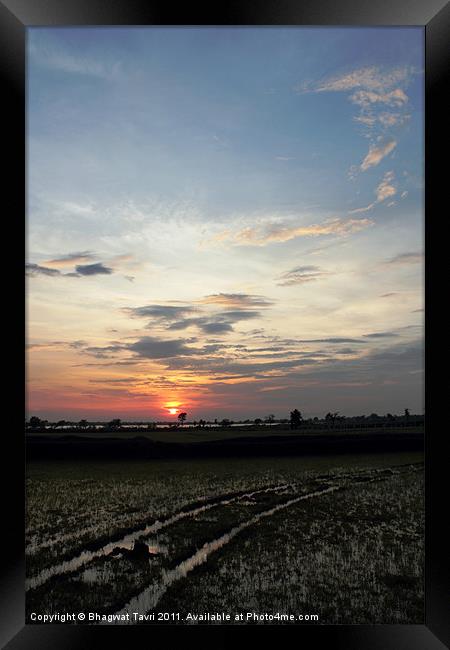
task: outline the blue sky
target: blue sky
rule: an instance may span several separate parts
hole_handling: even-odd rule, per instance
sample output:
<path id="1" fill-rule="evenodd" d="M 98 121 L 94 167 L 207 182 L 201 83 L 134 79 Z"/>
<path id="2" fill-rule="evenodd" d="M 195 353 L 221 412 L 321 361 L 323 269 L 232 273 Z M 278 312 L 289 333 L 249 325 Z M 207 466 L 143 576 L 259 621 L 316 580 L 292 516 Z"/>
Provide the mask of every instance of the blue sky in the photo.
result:
<path id="1" fill-rule="evenodd" d="M 47 415 L 108 414 L 160 416 L 169 402 L 199 416 L 260 416 L 264 407 L 282 417 L 291 406 L 313 415 L 332 409 L 344 412 L 422 410 L 423 203 L 423 30 L 419 28 L 32 28 L 28 30 L 28 228 L 30 408 Z M 341 353 L 346 343 L 329 342 L 338 339 L 358 340 L 352 352 Z M 138 316 L 146 306 L 149 320 Z"/>

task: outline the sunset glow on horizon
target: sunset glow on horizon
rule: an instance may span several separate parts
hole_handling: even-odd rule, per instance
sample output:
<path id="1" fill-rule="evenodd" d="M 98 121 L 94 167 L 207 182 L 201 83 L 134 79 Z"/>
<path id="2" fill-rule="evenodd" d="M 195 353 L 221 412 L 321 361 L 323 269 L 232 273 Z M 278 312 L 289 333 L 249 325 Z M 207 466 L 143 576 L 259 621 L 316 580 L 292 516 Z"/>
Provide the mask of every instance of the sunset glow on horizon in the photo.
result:
<path id="1" fill-rule="evenodd" d="M 423 41 L 421 28 L 187 28 L 33 28 L 28 29 L 27 108 L 28 183 L 27 196 L 27 413 L 53 420 L 172 420 L 183 411 L 189 420 L 224 418 L 286 417 L 296 407 L 307 417 L 338 411 L 343 414 L 423 412 L 423 198 Z"/>

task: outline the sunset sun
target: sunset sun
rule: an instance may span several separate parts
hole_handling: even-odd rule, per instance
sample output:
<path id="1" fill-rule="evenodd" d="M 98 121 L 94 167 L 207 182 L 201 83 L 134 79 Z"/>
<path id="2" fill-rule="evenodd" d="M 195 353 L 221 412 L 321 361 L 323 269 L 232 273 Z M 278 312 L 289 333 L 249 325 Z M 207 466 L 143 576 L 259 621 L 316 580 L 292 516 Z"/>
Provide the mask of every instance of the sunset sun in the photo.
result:
<path id="1" fill-rule="evenodd" d="M 171 415 L 173 415 L 177 414 L 178 410 L 177 408 L 169 408 L 168 410 Z"/>

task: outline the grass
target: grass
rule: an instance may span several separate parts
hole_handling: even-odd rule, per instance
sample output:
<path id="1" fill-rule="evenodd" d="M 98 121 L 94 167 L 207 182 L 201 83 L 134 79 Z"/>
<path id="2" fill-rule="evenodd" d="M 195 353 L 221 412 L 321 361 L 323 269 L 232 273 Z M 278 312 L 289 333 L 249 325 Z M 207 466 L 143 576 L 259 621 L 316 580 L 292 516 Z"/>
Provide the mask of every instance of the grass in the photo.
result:
<path id="1" fill-rule="evenodd" d="M 315 501 L 304 501 L 257 524 L 253 530 L 247 529 L 206 564 L 198 568 L 189 579 L 174 585 L 158 604 L 158 611 L 178 611 L 183 618 L 195 606 L 196 611 L 257 612 L 297 614 L 302 613 L 318 613 L 322 624 L 423 623 L 423 489 L 422 476 L 415 475 L 395 477 L 391 481 L 353 487 L 337 494 L 326 495 Z"/>

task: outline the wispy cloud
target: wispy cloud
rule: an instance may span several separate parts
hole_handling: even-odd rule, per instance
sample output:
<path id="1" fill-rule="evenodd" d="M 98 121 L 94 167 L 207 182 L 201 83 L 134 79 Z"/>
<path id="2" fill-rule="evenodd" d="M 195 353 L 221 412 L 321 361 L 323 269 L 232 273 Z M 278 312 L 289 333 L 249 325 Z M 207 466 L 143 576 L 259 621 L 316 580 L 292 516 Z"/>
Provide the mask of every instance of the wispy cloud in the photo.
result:
<path id="1" fill-rule="evenodd" d="M 25 270 L 27 275 L 32 276 L 42 275 L 47 276 L 56 276 L 60 275 L 60 271 L 56 269 L 49 268 L 32 263 L 27 263 L 25 266 Z"/>
<path id="2" fill-rule="evenodd" d="M 406 118 L 402 113 L 393 114 L 389 112 L 378 113 L 373 110 L 381 105 L 387 108 L 403 108 L 409 100 L 405 90 L 413 75 L 417 73 L 415 69 L 409 66 L 385 69 L 375 66 L 358 69 L 320 81 L 307 83 L 296 89 L 301 92 L 341 92 L 348 93 L 350 102 L 362 109 L 362 114 L 355 119 L 371 128 L 378 122 L 385 127 L 393 126 L 402 122 Z"/>
<path id="3" fill-rule="evenodd" d="M 300 237 L 313 237 L 331 235 L 343 236 L 355 233 L 373 225 L 374 222 L 368 219 L 349 219 L 333 218 L 322 223 L 303 226 L 295 226 L 287 225 L 282 223 L 270 224 L 254 227 L 249 226 L 236 232 L 227 230 L 220 233 L 210 241 L 214 243 L 227 241 L 236 246 L 264 246 L 275 243 L 282 243 Z"/>
<path id="4" fill-rule="evenodd" d="M 407 252 L 398 255 L 386 261 L 385 264 L 392 265 L 405 265 L 421 263 L 423 260 L 423 253 L 419 252 Z"/>
<path id="5" fill-rule="evenodd" d="M 36 64 L 71 74 L 90 76 L 103 79 L 114 79 L 121 69 L 121 62 L 117 60 L 109 63 L 84 56 L 75 55 L 59 47 L 42 46 L 31 40 L 28 50 L 29 54 Z"/>
<path id="6" fill-rule="evenodd" d="M 309 265 L 311 266 L 300 266 L 290 270 L 282 274 L 278 283 L 281 286 L 290 286 L 313 282 L 325 277 L 329 274 L 321 269 L 317 266 Z"/>
<path id="7" fill-rule="evenodd" d="M 384 176 L 382 180 L 377 187 L 375 191 L 376 196 L 376 200 L 364 207 L 358 208 L 350 211 L 349 214 L 354 214 L 359 213 L 366 212 L 374 208 L 377 204 L 382 202 L 396 195 L 397 191 L 396 185 L 394 183 L 395 175 L 393 171 L 388 171 Z"/>
<path id="8" fill-rule="evenodd" d="M 377 92 L 361 90 L 354 93 L 350 98 L 353 103 L 363 108 L 369 108 L 371 105 L 380 103 L 389 106 L 400 107 L 408 102 L 408 97 L 402 89 L 398 88 L 389 92 Z M 384 113 L 384 119 L 386 122 L 386 113 Z M 392 125 L 396 122 L 394 121 L 391 125 Z"/>
<path id="9" fill-rule="evenodd" d="M 388 155 L 394 150 L 397 145 L 397 141 L 391 140 L 381 145 L 371 145 L 367 154 L 362 162 L 360 166 L 361 171 L 365 171 L 370 168 L 377 165 Z"/>
<path id="10" fill-rule="evenodd" d="M 383 179 L 376 189 L 377 202 L 381 202 L 395 195 L 397 191 L 395 186 L 393 183 L 395 177 L 393 171 L 389 171 L 384 175 Z"/>
<path id="11" fill-rule="evenodd" d="M 364 129 L 363 134 L 370 139 L 371 143 L 367 154 L 359 167 L 351 165 L 349 178 L 353 180 L 358 171 L 364 171 L 379 164 L 397 145 L 399 128 L 411 117 L 407 112 L 409 100 L 406 90 L 411 80 L 420 71 L 410 66 L 400 66 L 392 68 L 383 68 L 379 66 L 369 66 L 348 71 L 322 80 L 309 82 L 297 88 L 300 93 L 310 93 L 337 92 L 346 93 L 350 102 L 359 111 L 352 119 Z M 388 131 L 396 129 L 395 137 L 391 137 L 386 141 Z M 379 143 L 385 141 L 383 145 Z"/>
<path id="12" fill-rule="evenodd" d="M 367 66 L 327 78 L 327 79 L 315 82 L 309 82 L 297 87 L 300 92 L 342 92 L 349 91 L 360 88 L 381 92 L 396 85 L 406 83 L 415 70 L 408 66 L 399 67 L 388 69 L 383 69 L 377 66 Z"/>
<path id="13" fill-rule="evenodd" d="M 204 304 L 220 305 L 228 307 L 262 307 L 271 305 L 273 303 L 262 296 L 238 293 L 228 294 L 230 293 L 221 293 L 217 294 L 213 294 L 206 296 L 197 302 Z"/>
<path id="14" fill-rule="evenodd" d="M 406 114 L 382 112 L 377 114 L 372 113 L 368 116 L 367 114 L 355 116 L 354 121 L 370 128 L 375 126 L 378 123 L 385 128 L 400 126 L 410 119 L 410 115 Z"/>
<path id="15" fill-rule="evenodd" d="M 43 263 L 48 266 L 54 266 L 61 267 L 72 266 L 78 263 L 87 262 L 94 259 L 95 255 L 89 251 L 84 251 L 80 252 L 76 252 L 67 254 L 60 257 L 48 260 Z"/>

